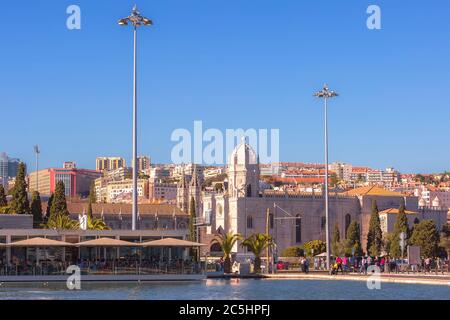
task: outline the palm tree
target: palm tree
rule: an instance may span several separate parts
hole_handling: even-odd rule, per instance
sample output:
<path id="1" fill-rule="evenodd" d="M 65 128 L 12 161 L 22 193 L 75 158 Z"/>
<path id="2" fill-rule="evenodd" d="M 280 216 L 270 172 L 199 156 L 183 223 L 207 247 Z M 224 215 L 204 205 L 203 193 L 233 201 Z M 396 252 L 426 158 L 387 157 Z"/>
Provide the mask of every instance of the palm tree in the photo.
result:
<path id="1" fill-rule="evenodd" d="M 88 215 L 87 225 L 87 229 L 92 230 L 110 230 L 111 228 L 107 226 L 105 222 L 101 219 L 91 217 Z"/>
<path id="2" fill-rule="evenodd" d="M 79 227 L 79 222 L 70 218 L 70 216 L 63 214 L 57 214 L 49 219 L 47 223 L 43 225 L 44 228 L 51 229 L 67 229 L 71 230 L 80 228 Z"/>
<path id="3" fill-rule="evenodd" d="M 255 257 L 254 268 L 255 273 L 261 273 L 261 257 L 263 250 L 272 244 L 272 238 L 270 235 L 259 233 L 257 233 L 252 235 L 243 241 L 242 246 L 248 247 L 246 248 L 253 253 Z"/>
<path id="4" fill-rule="evenodd" d="M 224 255 L 224 273 L 231 273 L 231 253 L 234 246 L 237 241 L 242 239 L 241 235 L 239 234 L 235 234 L 231 232 L 228 233 L 216 235 L 216 239 L 215 237 L 211 242 L 211 244 L 216 244 L 220 245 Z"/>

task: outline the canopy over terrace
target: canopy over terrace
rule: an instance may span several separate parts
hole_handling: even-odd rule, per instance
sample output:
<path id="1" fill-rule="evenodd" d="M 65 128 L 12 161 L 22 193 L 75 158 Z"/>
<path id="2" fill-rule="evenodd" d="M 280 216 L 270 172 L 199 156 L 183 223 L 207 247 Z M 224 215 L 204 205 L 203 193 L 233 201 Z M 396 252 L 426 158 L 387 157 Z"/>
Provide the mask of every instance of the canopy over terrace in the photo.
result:
<path id="1" fill-rule="evenodd" d="M 197 247 L 204 246 L 205 244 L 178 239 L 172 238 L 166 238 L 162 239 L 150 241 L 149 241 L 141 243 L 140 245 L 144 247 Z"/>
<path id="2" fill-rule="evenodd" d="M 67 242 L 50 239 L 39 237 L 34 237 L 36 238 L 31 238 L 24 240 L 14 242 L 9 244 L 3 245 L 1 246 L 20 247 L 70 247 L 74 245 L 72 244 Z"/>
<path id="3" fill-rule="evenodd" d="M 76 244 L 75 245 L 79 247 L 136 247 L 140 245 L 137 243 L 126 241 L 110 238 L 99 238 L 97 239 L 80 242 Z"/>

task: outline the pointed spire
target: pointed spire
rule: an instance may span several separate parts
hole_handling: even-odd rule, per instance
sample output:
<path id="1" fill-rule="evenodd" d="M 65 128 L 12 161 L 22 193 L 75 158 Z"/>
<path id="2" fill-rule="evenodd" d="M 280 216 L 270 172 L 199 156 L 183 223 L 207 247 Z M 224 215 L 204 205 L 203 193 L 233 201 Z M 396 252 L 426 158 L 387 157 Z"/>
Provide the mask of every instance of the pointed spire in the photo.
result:
<path id="1" fill-rule="evenodd" d="M 194 163 L 193 170 L 191 184 L 191 186 L 196 187 L 200 186 L 199 185 L 198 180 L 197 169 L 197 165 L 195 164 Z"/>

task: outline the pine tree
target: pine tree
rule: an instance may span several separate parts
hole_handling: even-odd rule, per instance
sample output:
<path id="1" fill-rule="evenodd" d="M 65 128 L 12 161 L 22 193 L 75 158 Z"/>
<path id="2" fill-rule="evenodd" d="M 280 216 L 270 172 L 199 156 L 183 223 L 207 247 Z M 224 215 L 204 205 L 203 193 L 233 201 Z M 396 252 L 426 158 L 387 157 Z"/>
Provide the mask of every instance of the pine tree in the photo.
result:
<path id="1" fill-rule="evenodd" d="M 69 213 L 67 209 L 67 206 L 65 194 L 65 186 L 63 182 L 62 181 L 58 181 L 56 185 L 55 190 L 54 196 L 52 200 L 50 211 L 50 215 L 49 219 L 51 219 L 59 215 L 69 215 Z"/>
<path id="2" fill-rule="evenodd" d="M 191 196 L 189 207 L 189 235 L 190 241 L 198 242 L 197 236 L 197 233 L 195 224 L 196 212 L 195 199 Z M 190 256 L 194 257 L 194 261 L 198 262 L 198 255 L 199 253 L 198 248 L 191 248 L 190 252 Z"/>
<path id="3" fill-rule="evenodd" d="M 406 210 L 404 202 L 400 206 L 398 215 L 395 223 L 392 237 L 391 250 L 391 254 L 395 257 L 400 257 L 405 256 L 406 252 L 406 245 L 410 235 L 410 232 L 408 224 L 408 220 L 406 214 Z M 405 245 L 403 253 L 400 246 L 400 236 L 401 232 L 405 234 Z"/>
<path id="4" fill-rule="evenodd" d="M 332 245 L 332 254 L 335 256 L 339 256 L 341 252 L 340 251 L 340 233 L 338 224 L 336 223 L 334 227 L 333 233 L 331 247 Z"/>
<path id="5" fill-rule="evenodd" d="M 42 209 L 42 205 L 40 196 L 39 192 L 35 191 L 34 191 L 32 195 L 32 198 L 30 208 L 31 213 L 33 216 L 33 224 L 34 228 L 38 228 L 43 222 Z"/>
<path id="6" fill-rule="evenodd" d="M 95 187 L 95 183 L 93 180 L 90 187 L 89 200 L 90 203 L 95 203 L 97 202 L 96 195 Z"/>
<path id="7" fill-rule="evenodd" d="M 369 254 L 373 256 L 379 256 L 381 253 L 382 245 L 383 241 L 383 237 L 377 204 L 374 199 L 372 202 L 372 213 L 370 218 L 368 234 L 367 235 L 367 245 L 366 249 Z"/>
<path id="8" fill-rule="evenodd" d="M 90 187 L 90 191 L 88 199 L 88 203 L 87 214 L 90 219 L 93 219 L 93 215 L 92 206 L 93 203 L 96 203 L 95 183 L 93 180 Z"/>
<path id="9" fill-rule="evenodd" d="M 357 221 L 355 220 L 351 222 L 347 231 L 346 252 L 347 255 L 351 255 L 353 254 L 356 256 L 360 256 L 362 255 L 362 251 L 360 237 L 360 227 Z"/>
<path id="10" fill-rule="evenodd" d="M 0 184 L 0 207 L 4 207 L 8 205 L 6 196 L 4 188 L 2 184 Z"/>
<path id="11" fill-rule="evenodd" d="M 12 200 L 10 205 L 11 207 L 11 213 L 16 214 L 29 214 L 30 209 L 27 191 L 27 184 L 25 180 L 25 173 L 26 169 L 24 163 L 20 163 L 19 165 L 15 183 L 14 187 L 12 191 Z"/>
<path id="12" fill-rule="evenodd" d="M 52 204 L 54 198 L 54 194 L 52 193 L 49 198 L 47 202 L 47 205 L 45 217 L 44 219 L 46 223 L 50 217 L 50 212 Z"/>
<path id="13" fill-rule="evenodd" d="M 409 242 L 413 245 L 421 247 L 421 255 L 425 257 L 432 258 L 436 257 L 438 251 L 440 239 L 439 233 L 433 220 L 424 220 L 416 225 Z"/>

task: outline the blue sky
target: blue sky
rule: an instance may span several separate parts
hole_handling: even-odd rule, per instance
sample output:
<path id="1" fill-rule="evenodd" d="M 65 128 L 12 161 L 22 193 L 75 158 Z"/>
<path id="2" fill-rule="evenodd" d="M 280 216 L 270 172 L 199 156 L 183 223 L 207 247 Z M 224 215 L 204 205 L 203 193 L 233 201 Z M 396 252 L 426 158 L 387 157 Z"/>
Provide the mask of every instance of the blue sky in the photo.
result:
<path id="1" fill-rule="evenodd" d="M 393 166 L 404 172 L 429 172 L 449 170 L 450 146 L 449 140 L 450 98 L 448 94 L 450 67 L 450 4 L 449 0 L 413 1 L 350 0 L 346 1 L 280 0 L 136 0 L 141 12 L 155 21 L 154 26 L 140 32 L 139 153 L 150 155 L 154 162 L 169 162 L 171 150 L 175 143 L 170 141 L 172 130 L 179 128 L 193 129 L 193 120 L 202 120 L 204 128 L 280 128 L 280 158 L 285 161 L 323 162 L 322 104 L 311 95 L 326 82 L 342 95 L 330 105 L 330 159 L 381 168 Z M 130 29 L 117 26 L 116 21 L 129 13 L 134 1 L 91 0 L 58 0 L 28 1 L 2 1 L 0 68 L 1 137 L 0 149 L 33 165 L 33 144 L 41 145 L 41 166 L 60 166 L 63 161 L 75 160 L 80 167 L 95 168 L 95 157 L 105 155 L 131 157 L 132 34 Z M 366 9 L 371 4 L 380 5 L 382 12 L 382 30 L 366 29 Z M 66 8 L 72 4 L 80 5 L 82 14 L 82 30 L 66 29 Z"/>

